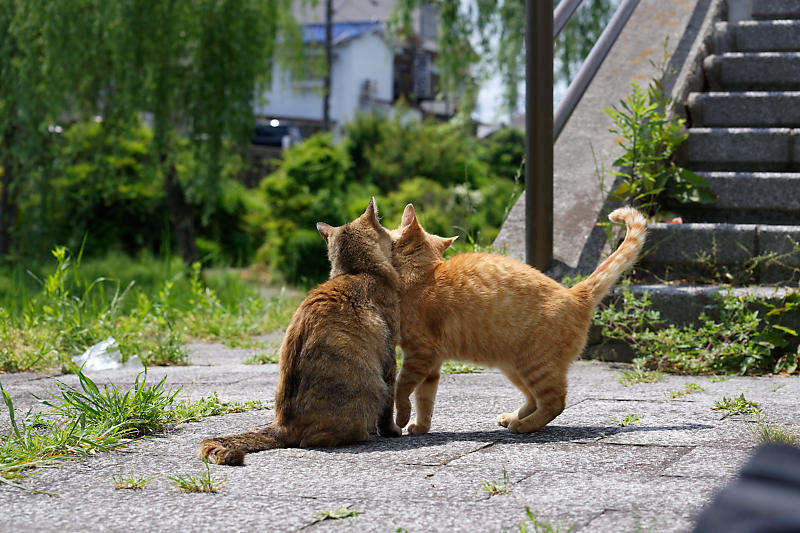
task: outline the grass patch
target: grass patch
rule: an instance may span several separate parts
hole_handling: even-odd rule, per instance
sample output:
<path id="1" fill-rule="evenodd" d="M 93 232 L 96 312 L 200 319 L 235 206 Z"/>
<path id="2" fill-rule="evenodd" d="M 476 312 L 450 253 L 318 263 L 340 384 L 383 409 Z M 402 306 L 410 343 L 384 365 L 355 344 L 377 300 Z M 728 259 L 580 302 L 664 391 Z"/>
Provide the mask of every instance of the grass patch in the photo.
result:
<path id="1" fill-rule="evenodd" d="M 472 364 L 448 360 L 442 364 L 440 372 L 443 374 L 456 374 L 473 373 L 482 370 L 483 366 Z"/>
<path id="2" fill-rule="evenodd" d="M 760 419 L 754 434 L 760 444 L 778 444 L 794 446 L 800 445 L 800 439 L 797 434 L 790 430 L 772 423 L 765 419 Z"/>
<path id="3" fill-rule="evenodd" d="M 112 475 L 112 481 L 116 490 L 126 489 L 135 490 L 139 490 L 143 489 L 154 479 L 159 476 L 144 477 L 146 476 L 137 476 L 132 473 L 127 476 L 120 474 L 116 474 Z"/>
<path id="4" fill-rule="evenodd" d="M 715 406 L 711 409 L 712 411 L 725 413 L 725 417 L 740 414 L 757 414 L 760 410 L 757 403 L 746 399 L 743 392 L 738 397 L 723 397 L 723 399 L 715 402 Z"/>
<path id="5" fill-rule="evenodd" d="M 314 518 L 321 521 L 328 520 L 338 520 L 356 516 L 363 513 L 363 511 L 353 509 L 349 509 L 343 506 L 336 510 L 324 510 L 315 514 Z"/>
<path id="6" fill-rule="evenodd" d="M 645 369 L 640 362 L 636 361 L 631 370 L 623 370 L 619 372 L 618 381 L 625 386 L 631 386 L 640 383 L 651 383 L 661 381 L 665 377 L 660 371 L 653 371 Z"/>
<path id="7" fill-rule="evenodd" d="M 667 393 L 667 400 L 674 400 L 686 396 L 687 394 L 691 394 L 705 390 L 702 386 L 692 383 L 686 382 L 683 389 Z"/>
<path id="8" fill-rule="evenodd" d="M 708 381 L 713 383 L 724 382 L 730 379 L 730 376 L 715 375 L 712 375 L 708 376 Z"/>
<path id="9" fill-rule="evenodd" d="M 630 414 L 620 419 L 619 418 L 609 417 L 611 421 L 612 421 L 621 427 L 625 427 L 630 425 L 644 418 L 644 415 L 638 414 Z"/>
<path id="10" fill-rule="evenodd" d="M 634 350 L 640 365 L 648 369 L 688 374 L 738 374 L 795 373 L 798 369 L 798 354 L 800 337 L 797 331 L 783 325 L 782 320 L 788 313 L 800 311 L 800 291 L 789 292 L 779 305 L 751 297 L 738 297 L 728 294 L 713 295 L 713 304 L 700 316 L 698 325 L 681 327 L 665 324 L 661 319 L 659 313 L 650 309 L 650 299 L 648 293 L 636 298 L 624 284 L 622 297 L 607 306 L 602 306 L 594 316 L 594 324 L 601 326 L 604 338 L 624 341 Z"/>
<path id="11" fill-rule="evenodd" d="M 498 483 L 486 481 L 482 482 L 482 490 L 486 492 L 491 496 L 510 493 L 509 479 L 508 474 L 505 468 L 503 470 L 503 483 Z"/>
<path id="12" fill-rule="evenodd" d="M 207 341 L 221 341 L 232 347 L 251 346 L 258 343 L 253 338 L 286 326 L 303 295 L 283 291 L 268 298 L 261 295 L 253 284 L 230 271 L 220 272 L 206 278 L 198 263 L 187 269 L 170 261 L 159 262 L 151 260 L 137 266 L 130 258 L 127 263 L 83 263 L 81 250 L 75 257 L 64 247 L 53 249 L 55 265 L 47 274 L 24 274 L 18 269 L 0 271 L 0 372 L 34 371 L 57 368 L 68 371 L 74 358 L 105 339 L 113 338 L 122 363 L 136 355 L 145 366 L 186 364 L 189 357 L 184 343 L 191 338 Z M 145 280 L 141 286 L 133 275 Z M 105 275 L 95 275 L 105 267 Z M 30 280 L 39 287 L 32 289 Z"/>
<path id="13" fill-rule="evenodd" d="M 0 482 L 26 488 L 13 481 L 34 473 L 38 467 L 56 466 L 64 461 L 102 452 L 109 452 L 128 445 L 136 439 L 157 433 L 168 432 L 182 423 L 224 413 L 263 408 L 262 402 L 223 402 L 215 395 L 194 402 L 176 401 L 177 391 L 167 390 L 164 379 L 148 384 L 145 371 L 138 375 L 132 388 L 124 392 L 111 383 L 101 388 L 78 369 L 78 388 L 57 381 L 58 392 L 45 399 L 37 398 L 41 404 L 49 408 L 47 412 L 33 414 L 29 411 L 23 420 L 17 420 L 11 397 L 0 384 L 0 394 L 8 411 L 11 424 L 11 431 L 0 437 Z"/>
<path id="14" fill-rule="evenodd" d="M 554 525 L 543 521 L 539 519 L 529 506 L 525 506 L 525 518 L 521 523 L 519 529 L 519 533 L 570 533 L 575 529 L 575 525 L 566 526 Z"/>
<path id="15" fill-rule="evenodd" d="M 188 493 L 214 493 L 218 492 L 221 486 L 225 483 L 226 479 L 218 480 L 212 474 L 210 466 L 206 460 L 204 460 L 205 466 L 205 471 L 198 475 L 189 474 L 185 475 L 168 476 L 168 479 L 172 481 L 181 492 Z"/>
<path id="16" fill-rule="evenodd" d="M 279 350 L 283 340 L 273 340 L 266 346 L 267 351 L 255 354 L 243 361 L 243 364 L 253 365 L 268 364 L 277 364 L 279 361 Z"/>

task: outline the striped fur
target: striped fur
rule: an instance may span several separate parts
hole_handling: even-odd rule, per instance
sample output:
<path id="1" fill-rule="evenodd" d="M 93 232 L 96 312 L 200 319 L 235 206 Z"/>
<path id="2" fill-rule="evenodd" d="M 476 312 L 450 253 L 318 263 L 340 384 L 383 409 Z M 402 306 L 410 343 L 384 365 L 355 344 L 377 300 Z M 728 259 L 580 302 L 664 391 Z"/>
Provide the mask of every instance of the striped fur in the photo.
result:
<path id="1" fill-rule="evenodd" d="M 373 199 L 363 216 L 348 224 L 335 228 L 323 223 L 317 226 L 327 244 L 331 266 L 331 279 L 311 290 L 293 315 L 280 348 L 279 377 L 275 402 L 275 420 L 263 431 L 207 439 L 200 444 L 199 456 L 211 462 L 229 465 L 242 465 L 246 453 L 285 447 L 329 447 L 366 440 L 377 429 L 382 436 L 400 436 L 403 432 L 393 422 L 394 388 L 396 370 L 395 347 L 399 315 L 398 276 L 390 261 L 391 241 L 389 233 L 378 221 Z"/>
<path id="2" fill-rule="evenodd" d="M 535 269 L 513 259 L 495 254 L 463 253 L 444 261 L 441 254 L 453 242 L 423 231 L 409 203 L 399 227 L 392 232 L 392 261 L 400 277 L 401 323 L 400 345 L 405 357 L 396 385 L 397 424 L 403 428 L 409 421 L 411 412 L 410 393 L 415 394 L 416 420 L 408 426 L 409 433 L 426 433 L 430 427 L 441 364 L 446 359 L 461 360 L 499 368 L 524 395 L 525 403 L 517 411 L 500 414 L 498 422 L 513 432 L 523 433 L 539 430 L 564 410 L 567 387 L 566 374 L 570 365 L 584 348 L 594 307 L 618 278 L 636 259 L 644 241 L 645 220 L 635 209 L 621 208 L 610 215 L 613 221 L 627 223 L 627 235 L 623 244 L 586 280 L 569 290 Z"/>

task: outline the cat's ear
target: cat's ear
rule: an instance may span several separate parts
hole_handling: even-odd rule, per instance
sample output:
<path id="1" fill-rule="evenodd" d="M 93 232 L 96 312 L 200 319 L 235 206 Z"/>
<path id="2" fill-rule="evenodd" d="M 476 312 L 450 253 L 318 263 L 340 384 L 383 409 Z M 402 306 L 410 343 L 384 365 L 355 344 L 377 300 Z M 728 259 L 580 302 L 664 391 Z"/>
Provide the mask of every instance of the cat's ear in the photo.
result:
<path id="1" fill-rule="evenodd" d="M 380 223 L 377 216 L 377 208 L 374 197 L 371 197 L 371 200 L 364 213 L 364 216 L 377 227 L 379 227 Z"/>
<path id="2" fill-rule="evenodd" d="M 459 236 L 449 237 L 451 238 L 445 238 L 437 236 L 433 236 L 435 241 L 437 250 L 442 253 L 448 249 Z"/>
<path id="3" fill-rule="evenodd" d="M 409 203 L 405 208 L 402 217 L 400 225 L 402 227 L 410 225 L 416 218 L 415 210 L 413 204 Z"/>
<path id="4" fill-rule="evenodd" d="M 328 224 L 321 222 L 316 223 L 316 228 L 327 244 L 334 228 Z"/>

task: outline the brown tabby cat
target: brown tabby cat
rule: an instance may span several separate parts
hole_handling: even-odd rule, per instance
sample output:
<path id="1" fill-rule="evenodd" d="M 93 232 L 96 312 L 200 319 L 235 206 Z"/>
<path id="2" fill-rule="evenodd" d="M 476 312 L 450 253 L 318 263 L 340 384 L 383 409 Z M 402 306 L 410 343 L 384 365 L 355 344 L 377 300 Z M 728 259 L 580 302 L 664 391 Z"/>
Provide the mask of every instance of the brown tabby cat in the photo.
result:
<path id="1" fill-rule="evenodd" d="M 200 457 L 219 464 L 242 465 L 246 453 L 282 447 L 327 447 L 367 440 L 376 427 L 382 436 L 400 436 L 403 432 L 392 420 L 396 364 L 394 348 L 399 325 L 398 277 L 390 262 L 391 240 L 389 232 L 379 224 L 373 199 L 362 216 L 340 228 L 318 223 L 316 227 L 327 243 L 331 269 L 331 279 L 310 291 L 293 315 L 280 349 L 279 378 L 275 403 L 275 420 L 262 431 L 208 439 L 202 442 L 199 452 Z"/>
<path id="2" fill-rule="evenodd" d="M 645 218 L 633 208 L 619 208 L 608 216 L 612 221 L 627 224 L 627 234 L 623 243 L 585 280 L 570 288 L 566 288 L 535 269 L 511 258 L 486 253 L 461 253 L 444 262 L 441 255 L 454 241 L 426 233 L 417 220 L 413 207 L 410 203 L 406 208 L 400 225 L 393 233 L 392 261 L 400 276 L 401 313 L 403 317 L 400 335 L 404 358 L 396 386 L 397 424 L 402 428 L 409 422 L 411 407 L 409 396 L 414 390 L 417 418 L 407 429 L 413 434 L 426 433 L 429 429 L 443 359 L 456 359 L 499 368 L 524 395 L 526 402 L 516 412 L 500 414 L 498 422 L 516 434 L 538 431 L 562 412 L 565 406 L 568 368 L 585 346 L 593 310 L 623 272 L 634 263 L 644 243 L 646 228 Z"/>

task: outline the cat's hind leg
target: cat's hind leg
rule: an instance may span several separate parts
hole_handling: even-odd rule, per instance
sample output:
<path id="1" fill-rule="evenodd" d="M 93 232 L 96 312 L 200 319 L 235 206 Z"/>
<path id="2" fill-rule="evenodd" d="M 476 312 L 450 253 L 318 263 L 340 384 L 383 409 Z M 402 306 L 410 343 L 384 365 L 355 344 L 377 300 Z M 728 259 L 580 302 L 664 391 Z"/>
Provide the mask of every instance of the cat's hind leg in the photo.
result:
<path id="1" fill-rule="evenodd" d="M 520 379 L 535 399 L 535 409 L 527 414 L 523 410 L 528 404 L 519 410 L 517 420 L 509 420 L 508 429 L 515 433 L 526 433 L 538 431 L 560 414 L 565 409 L 567 388 L 566 371 L 551 367 L 540 367 L 529 374 L 520 373 Z"/>
<path id="2" fill-rule="evenodd" d="M 511 413 L 503 413 L 498 416 L 498 424 L 507 428 L 511 422 L 519 419 L 522 412 L 521 418 L 523 418 L 536 410 L 537 404 L 535 398 L 525 385 L 515 370 L 511 369 L 502 369 L 503 374 L 525 395 L 525 403 L 522 407 Z"/>
<path id="3" fill-rule="evenodd" d="M 436 357 L 430 354 L 424 354 L 409 352 L 404 352 L 403 363 L 397 379 L 395 396 L 396 408 L 396 424 L 402 428 L 406 426 L 410 418 L 411 409 L 410 394 L 436 369 L 436 381 L 431 389 L 430 385 L 426 390 L 427 394 L 432 392 L 430 409 L 432 412 L 432 404 L 438 385 L 438 369 L 441 365 L 441 361 Z M 415 398 L 419 399 L 419 391 Z M 420 407 L 418 399 L 416 407 Z M 428 418 L 428 425 L 431 419 Z"/>

